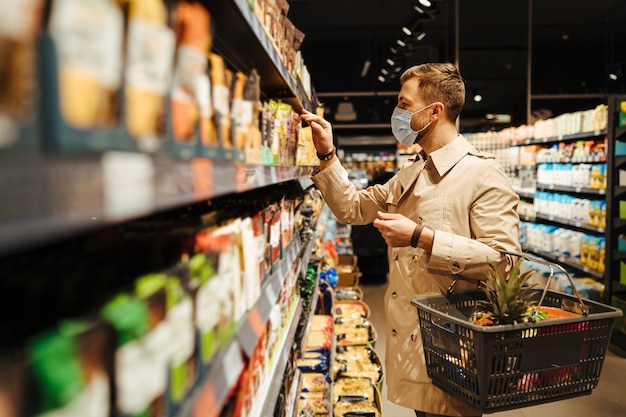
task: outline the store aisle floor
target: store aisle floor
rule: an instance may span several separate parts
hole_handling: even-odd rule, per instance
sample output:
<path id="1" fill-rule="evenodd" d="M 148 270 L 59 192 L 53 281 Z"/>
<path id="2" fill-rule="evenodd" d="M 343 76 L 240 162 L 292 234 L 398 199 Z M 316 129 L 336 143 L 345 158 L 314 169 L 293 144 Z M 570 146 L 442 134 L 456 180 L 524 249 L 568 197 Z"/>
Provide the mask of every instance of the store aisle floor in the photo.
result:
<path id="1" fill-rule="evenodd" d="M 621 417 L 626 416 L 626 397 L 624 393 L 626 389 L 626 354 L 612 344 L 605 359 L 598 387 L 590 395 L 514 410 L 494 413 L 486 415 L 497 417 L 588 417 L 592 416 L 613 417 Z M 385 322 L 383 304 L 383 296 L 387 283 L 362 281 L 360 285 L 364 294 L 364 300 L 370 308 L 371 314 L 370 319 L 378 334 L 375 348 L 384 363 L 385 351 Z M 415 417 L 414 411 L 396 405 L 386 400 L 386 386 L 382 393 L 383 417 Z"/>

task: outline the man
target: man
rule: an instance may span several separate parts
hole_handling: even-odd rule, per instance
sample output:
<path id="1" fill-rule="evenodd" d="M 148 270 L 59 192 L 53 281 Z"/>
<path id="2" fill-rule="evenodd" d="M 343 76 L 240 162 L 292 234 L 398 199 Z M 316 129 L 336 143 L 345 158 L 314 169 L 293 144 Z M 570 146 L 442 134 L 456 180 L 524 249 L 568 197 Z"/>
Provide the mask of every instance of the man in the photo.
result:
<path id="1" fill-rule="evenodd" d="M 374 224 L 387 243 L 390 269 L 384 303 L 387 323 L 385 374 L 389 401 L 414 409 L 417 416 L 477 416 L 481 413 L 457 398 L 448 395 L 433 385 L 427 374 L 416 308 L 409 303 L 416 295 L 440 295 L 450 291 L 458 292 L 477 291 L 479 280 L 485 279 L 491 262 L 496 263 L 504 270 L 509 270 L 515 260 L 503 255 L 499 251 L 520 252 L 518 238 L 519 220 L 516 210 L 519 199 L 513 190 L 503 169 L 493 156 L 475 150 L 457 130 L 455 123 L 465 102 L 465 84 L 457 68 L 450 63 L 429 63 L 410 68 L 402 74 L 397 106 L 391 116 L 391 129 L 397 140 L 407 146 L 417 143 L 421 149 L 415 161 L 402 167 L 387 183 L 358 191 L 349 181 L 347 173 L 335 154 L 331 125 L 324 119 L 304 110 L 300 118 L 310 125 L 320 164 L 311 177 L 338 220 L 348 224 Z"/>

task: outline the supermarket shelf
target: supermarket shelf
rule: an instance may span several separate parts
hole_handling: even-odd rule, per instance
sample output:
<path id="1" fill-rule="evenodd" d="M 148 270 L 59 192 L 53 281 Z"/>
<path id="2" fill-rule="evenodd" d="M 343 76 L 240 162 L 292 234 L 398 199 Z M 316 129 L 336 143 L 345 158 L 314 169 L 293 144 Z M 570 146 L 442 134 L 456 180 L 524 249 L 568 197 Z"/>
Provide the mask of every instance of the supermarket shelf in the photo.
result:
<path id="1" fill-rule="evenodd" d="M 577 229 L 603 234 L 606 232 L 606 228 L 591 225 L 581 222 L 559 217 L 546 215 L 540 213 L 536 214 L 536 219 L 538 219 L 573 227 Z"/>
<path id="2" fill-rule="evenodd" d="M 625 165 L 626 167 L 626 156 L 615 156 L 614 159 L 614 166 L 617 168 L 623 168 Z"/>
<path id="3" fill-rule="evenodd" d="M 301 386 L 301 371 L 296 367 L 292 384 L 290 391 L 290 398 L 287 399 L 286 404 L 290 407 L 291 413 L 285 415 L 288 417 L 298 417 L 299 412 L 298 409 L 298 401 L 300 396 Z"/>
<path id="4" fill-rule="evenodd" d="M 536 161 L 537 165 L 541 164 L 558 163 L 601 163 L 606 162 L 606 156 L 593 155 L 595 156 L 574 158 L 570 157 L 558 158 L 553 158 L 539 159 Z"/>
<path id="5" fill-rule="evenodd" d="M 515 191 L 520 197 L 528 199 L 534 199 L 536 190 L 532 189 L 533 190 L 517 189 Z"/>
<path id="6" fill-rule="evenodd" d="M 619 185 L 614 187 L 614 197 L 618 199 L 619 199 L 623 198 L 626 194 L 626 186 L 619 186 Z"/>
<path id="7" fill-rule="evenodd" d="M 301 244 L 295 237 L 286 250 L 285 254 L 271 274 L 263 281 L 261 295 L 252 309 L 238 322 L 235 334 L 224 347 L 220 348 L 207 368 L 201 372 L 201 378 L 197 383 L 190 395 L 176 412 L 176 416 L 181 417 L 202 415 L 204 417 L 217 417 L 226 401 L 230 389 L 236 384 L 239 377 L 244 368 L 243 354 L 249 357 L 253 352 L 269 318 L 271 309 L 275 304 L 282 286 L 290 268 L 303 254 Z M 283 333 L 283 339 L 276 351 L 277 355 L 273 368 L 268 374 L 267 383 L 268 387 L 261 388 L 257 396 L 258 400 L 269 406 L 276 398 L 275 388 L 270 386 L 273 379 L 270 375 L 285 369 L 286 362 L 289 351 L 287 344 L 291 341 L 296 330 L 302 308 L 302 303 L 299 297 L 289 320 L 289 325 Z M 269 413 L 260 415 L 272 415 L 273 407 Z M 305 253 L 310 246 L 304 249 Z"/>
<path id="8" fill-rule="evenodd" d="M 3 203 L 0 207 L 0 226 L 3 232 L 0 238 L 0 257 L 58 239 L 173 208 L 204 201 L 227 194 L 243 192 L 288 181 L 297 180 L 303 186 L 308 184 L 311 167 L 251 165 L 240 163 L 199 158 L 190 160 L 158 159 L 142 153 L 110 151 L 98 156 L 86 157 L 32 157 L 3 161 L 0 167 L 0 193 L 3 197 Z"/>
<path id="9" fill-rule="evenodd" d="M 591 132 L 587 132 L 579 133 L 571 135 L 567 135 L 554 137 L 533 139 L 530 138 L 523 141 L 517 142 L 511 142 L 510 146 L 522 146 L 536 144 L 543 144 L 559 142 L 564 141 L 569 141 L 599 137 L 607 135 L 608 131 L 605 129 Z"/>
<path id="10" fill-rule="evenodd" d="M 277 264 L 270 277 L 265 280 L 263 284 L 263 290 L 260 297 L 255 306 L 240 325 L 236 336 L 246 355 L 250 357 L 257 345 L 259 339 L 269 318 L 272 308 L 276 303 L 286 277 L 290 269 L 296 260 L 300 251 L 300 244 L 296 238 L 287 253 Z M 261 323 L 263 327 L 259 327 Z"/>
<path id="11" fill-rule="evenodd" d="M 312 110 L 311 98 L 307 97 L 300 82 L 291 75 L 283 63 L 274 44 L 265 31 L 247 0 L 224 0 L 210 1 L 204 0 L 215 22 L 213 48 L 228 62 L 239 70 L 249 73 L 254 68 L 258 71 L 261 78 L 261 89 L 269 98 L 280 98 L 289 103 L 298 111 L 303 107 Z"/>
<path id="12" fill-rule="evenodd" d="M 613 227 L 615 231 L 621 231 L 625 229 L 626 227 L 626 219 L 616 218 L 613 221 Z"/>
<path id="13" fill-rule="evenodd" d="M 626 252 L 621 250 L 613 250 L 613 259 L 617 261 L 626 261 Z"/>
<path id="14" fill-rule="evenodd" d="M 556 191 L 574 193 L 579 194 L 606 195 L 606 189 L 602 189 L 581 187 L 577 187 L 565 186 L 549 184 L 537 184 L 537 189 L 545 191 Z"/>
<path id="15" fill-rule="evenodd" d="M 297 328 L 302 310 L 302 300 L 298 298 L 297 303 L 289 320 L 288 325 L 283 333 L 282 338 L 279 344 L 272 368 L 267 374 L 263 383 L 258 392 L 253 406 L 248 415 L 250 417 L 258 417 L 274 415 L 274 410 L 279 391 L 283 383 L 283 376 L 289 357 L 290 351 L 289 346 L 292 342 Z"/>
<path id="16" fill-rule="evenodd" d="M 597 279 L 601 279 L 605 276 L 602 272 L 592 269 L 570 257 L 566 257 L 561 255 L 557 255 L 532 248 L 526 247 L 524 250 L 539 256 L 549 261 L 558 263 L 563 266 L 572 268 L 583 272 Z"/>

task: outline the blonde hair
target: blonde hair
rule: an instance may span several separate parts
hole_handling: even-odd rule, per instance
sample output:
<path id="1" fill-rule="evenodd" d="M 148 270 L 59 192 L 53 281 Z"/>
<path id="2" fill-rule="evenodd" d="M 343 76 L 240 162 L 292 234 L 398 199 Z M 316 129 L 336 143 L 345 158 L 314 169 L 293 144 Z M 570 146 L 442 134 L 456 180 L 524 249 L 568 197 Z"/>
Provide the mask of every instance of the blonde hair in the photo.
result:
<path id="1" fill-rule="evenodd" d="M 416 93 L 424 100 L 429 103 L 439 101 L 443 103 L 446 108 L 449 119 L 454 122 L 460 114 L 465 102 L 465 82 L 456 66 L 450 63 L 426 63 L 411 67 L 404 72 L 400 78 L 401 84 L 410 79 L 418 78 L 418 90 Z"/>

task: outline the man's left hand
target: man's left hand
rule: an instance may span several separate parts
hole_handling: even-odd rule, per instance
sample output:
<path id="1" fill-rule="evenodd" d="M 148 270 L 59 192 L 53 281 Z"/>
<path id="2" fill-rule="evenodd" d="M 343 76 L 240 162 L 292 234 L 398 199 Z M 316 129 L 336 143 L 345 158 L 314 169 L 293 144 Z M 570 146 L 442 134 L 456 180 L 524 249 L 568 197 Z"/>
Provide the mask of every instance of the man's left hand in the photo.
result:
<path id="1" fill-rule="evenodd" d="M 372 223 L 379 231 L 386 242 L 391 247 L 401 247 L 410 246 L 411 242 L 411 238 L 417 224 L 413 221 L 403 215 L 396 213 L 385 213 L 379 210 L 378 214 L 378 218 Z"/>

